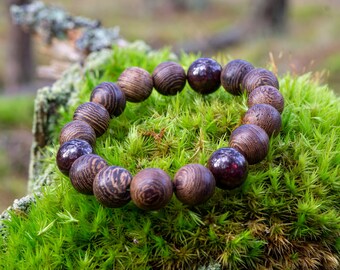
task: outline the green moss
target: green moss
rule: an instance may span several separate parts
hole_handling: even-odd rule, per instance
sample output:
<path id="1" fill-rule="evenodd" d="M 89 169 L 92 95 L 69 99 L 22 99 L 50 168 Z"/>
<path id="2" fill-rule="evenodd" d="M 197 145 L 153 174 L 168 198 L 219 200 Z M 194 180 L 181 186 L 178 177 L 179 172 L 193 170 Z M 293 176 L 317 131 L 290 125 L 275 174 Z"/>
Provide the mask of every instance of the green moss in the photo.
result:
<path id="1" fill-rule="evenodd" d="M 340 237 L 339 195 L 340 127 L 339 99 L 325 86 L 317 85 L 310 74 L 299 77 L 285 76 L 280 79 L 281 90 L 285 98 L 286 107 L 283 113 L 283 127 L 280 135 L 270 141 L 270 151 L 266 159 L 259 164 L 251 166 L 248 179 L 242 187 L 232 191 L 217 190 L 212 198 L 206 203 L 197 207 L 185 207 L 174 197 L 168 206 L 159 211 L 146 212 L 138 209 L 131 203 L 120 209 L 103 208 L 93 197 L 79 194 L 73 189 L 68 178 L 62 175 L 55 166 L 54 157 L 58 148 L 57 136 L 63 124 L 71 120 L 74 109 L 79 104 L 88 100 L 92 87 L 103 81 L 115 81 L 120 73 L 128 66 L 140 66 L 151 72 L 157 64 L 172 57 L 168 50 L 151 53 L 129 49 L 114 48 L 111 60 L 96 72 L 88 72 L 84 78 L 77 102 L 69 108 L 61 108 L 59 121 L 50 150 L 50 157 L 45 160 L 46 167 L 52 167 L 54 184 L 45 188 L 28 215 L 12 215 L 12 221 L 6 221 L 8 234 L 5 240 L 0 239 L 0 266 L 5 269 L 74 269 L 150 269 L 154 268 L 175 269 L 197 268 L 201 266 L 226 269 L 253 269 L 262 267 L 280 269 L 335 269 L 339 267 Z M 164 169 L 172 176 L 183 165 L 194 162 L 205 164 L 210 154 L 220 147 L 227 146 L 230 133 L 239 123 L 241 114 L 246 110 L 246 97 L 233 97 L 221 89 L 213 94 L 203 97 L 186 87 L 178 96 L 164 97 L 154 91 L 150 98 L 139 104 L 128 104 L 123 115 L 112 120 L 108 132 L 97 140 L 96 152 L 112 164 L 128 168 L 133 175 L 142 168 L 157 167 Z M 195 55 L 182 55 L 180 61 L 185 70 L 194 59 Z"/>
<path id="2" fill-rule="evenodd" d="M 34 96 L 28 96 L 22 95 L 24 96 L 10 96 L 6 97 L 4 96 L 0 97 L 0 128 L 3 128 L 17 126 L 23 126 L 28 127 L 32 126 L 32 120 L 34 101 Z"/>

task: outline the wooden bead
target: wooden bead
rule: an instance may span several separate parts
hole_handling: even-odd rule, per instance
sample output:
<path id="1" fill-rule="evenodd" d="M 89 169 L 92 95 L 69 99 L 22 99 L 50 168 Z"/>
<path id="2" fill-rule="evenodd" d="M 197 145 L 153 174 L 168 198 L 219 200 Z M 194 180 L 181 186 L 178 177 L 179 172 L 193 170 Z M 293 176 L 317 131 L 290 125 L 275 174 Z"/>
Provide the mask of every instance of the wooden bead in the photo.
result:
<path id="1" fill-rule="evenodd" d="M 256 88 L 260 86 L 267 85 L 269 85 L 279 89 L 279 83 L 276 76 L 270 71 L 262 68 L 255 68 L 246 74 L 242 82 L 242 87 L 246 90 L 248 95 Z"/>
<path id="2" fill-rule="evenodd" d="M 174 179 L 175 195 L 182 203 L 190 205 L 197 205 L 203 203 L 209 199 L 213 195 L 215 188 L 216 183 L 213 174 L 205 167 L 199 164 L 189 164 L 180 168 L 175 175 Z"/>
<path id="3" fill-rule="evenodd" d="M 284 107 L 284 99 L 282 95 L 279 91 L 279 90 L 272 86 L 266 85 L 264 86 L 260 86 L 256 88 L 249 94 L 248 99 L 248 106 L 249 108 L 257 104 L 268 104 L 272 106 L 279 111 L 280 115 L 283 111 Z"/>
<path id="4" fill-rule="evenodd" d="M 84 140 L 88 142 L 93 146 L 94 145 L 96 140 L 96 136 L 95 132 L 91 126 L 85 122 L 83 121 L 78 120 L 74 120 L 66 124 L 62 129 L 59 137 L 59 141 L 60 145 L 61 145 L 66 142 L 73 139 L 80 139 Z"/>
<path id="5" fill-rule="evenodd" d="M 69 141 L 68 141 L 61 145 L 57 153 L 56 160 L 57 165 L 59 169 L 63 174 L 68 175 L 69 175 L 69 171 L 71 167 L 75 160 L 79 158 L 81 156 L 87 154 L 92 154 L 93 150 L 90 144 L 86 141 L 78 139 L 74 139 Z"/>
<path id="6" fill-rule="evenodd" d="M 187 79 L 190 86 L 193 90 L 203 95 L 208 94 L 215 92 L 219 88 L 221 84 L 220 77 L 222 68 L 220 64 L 218 64 L 215 60 L 208 58 L 199 58 L 191 64 L 188 70 L 187 75 Z"/>
<path id="7" fill-rule="evenodd" d="M 183 90 L 186 83 L 186 75 L 184 70 L 182 66 L 174 62 L 163 62 L 156 67 L 152 75 L 154 87 L 160 94 L 168 96 L 175 95 Z"/>
<path id="8" fill-rule="evenodd" d="M 93 185 L 94 179 L 98 172 L 104 168 L 108 166 L 106 161 L 98 155 L 92 154 L 85 154 L 77 159 L 72 165 L 69 174 L 70 179 L 73 186 L 78 192 L 85 194 L 93 194 Z"/>
<path id="9" fill-rule="evenodd" d="M 248 174 L 248 163 L 245 158 L 240 152 L 233 148 L 229 148 L 225 147 L 217 150 L 211 155 L 208 161 L 207 166 L 214 176 L 215 178 L 217 187 L 230 190 L 238 187 L 242 185 L 246 179 Z"/>
<path id="10" fill-rule="evenodd" d="M 269 137 L 273 135 L 275 136 L 279 134 L 281 127 L 282 122 L 280 113 L 273 107 L 271 105 L 265 104 L 257 104 L 248 109 L 248 110 L 245 114 L 242 120 L 242 124 L 253 124 L 259 126 L 264 129 Z"/>
<path id="11" fill-rule="evenodd" d="M 96 176 L 94 180 L 93 187 L 94 194 L 97 200 L 104 206 L 114 208 L 121 207 L 127 204 L 131 199 L 129 189 L 131 183 L 132 177 L 129 171 L 123 168 L 116 166 L 109 166 L 100 171 Z"/>
<path id="12" fill-rule="evenodd" d="M 229 142 L 229 146 L 237 150 L 245 157 L 247 161 L 250 165 L 258 163 L 263 160 L 266 156 L 268 152 L 269 146 L 269 138 L 266 132 L 260 127 L 256 125 L 250 124 L 246 124 L 240 126 L 234 130 L 231 134 Z"/>
<path id="13" fill-rule="evenodd" d="M 126 106 L 126 100 L 125 95 L 118 85 L 114 83 L 108 82 L 104 82 L 96 86 L 92 92 L 90 99 L 90 101 L 98 103 L 104 106 L 109 113 L 111 118 L 114 116 L 119 116 L 124 110 Z"/>
<path id="14" fill-rule="evenodd" d="M 109 113 L 108 112 L 105 108 L 105 107 L 97 103 L 93 102 L 87 102 L 83 104 L 82 104 L 76 109 L 74 113 L 73 120 L 79 120 L 83 121 L 87 123 L 93 128 L 95 132 L 97 137 L 99 137 L 105 133 L 109 125 L 110 117 Z"/>
<path id="15" fill-rule="evenodd" d="M 134 176 L 132 180 L 130 189 L 131 197 L 132 201 L 140 208 L 146 210 L 157 210 L 163 208 L 171 199 L 173 192 L 173 185 L 169 175 L 161 169 L 155 168 L 148 168 L 141 171 Z"/>
<path id="16" fill-rule="evenodd" d="M 241 95 L 243 92 L 241 85 L 244 78 L 247 73 L 254 69 L 254 66 L 248 62 L 244 60 L 238 59 L 237 59 L 230 61 L 228 64 L 223 67 L 221 74 L 221 83 L 225 90 L 231 94 L 234 95 Z"/>
<path id="17" fill-rule="evenodd" d="M 141 68 L 137 67 L 132 67 L 126 69 L 119 77 L 117 83 L 125 94 L 127 101 L 134 102 L 141 102 L 147 99 L 151 95 L 153 87 L 153 81 L 151 75 L 145 70 Z"/>

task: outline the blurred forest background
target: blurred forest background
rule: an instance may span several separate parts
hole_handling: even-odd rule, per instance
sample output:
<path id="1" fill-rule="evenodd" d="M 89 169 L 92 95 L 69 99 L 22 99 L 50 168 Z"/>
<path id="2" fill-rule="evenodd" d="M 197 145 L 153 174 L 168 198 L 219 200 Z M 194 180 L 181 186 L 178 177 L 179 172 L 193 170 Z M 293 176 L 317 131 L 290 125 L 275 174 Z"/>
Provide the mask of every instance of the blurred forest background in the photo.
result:
<path id="1" fill-rule="evenodd" d="M 262 8 L 260 0 L 159 0 L 117 0 L 111 1 L 81 0 L 47 0 L 43 3 L 57 5 L 72 14 L 100 20 L 104 27 L 119 26 L 121 36 L 128 41 L 143 40 L 155 49 L 165 46 L 171 47 L 176 51 L 202 51 L 203 56 L 218 56 L 225 55 L 231 58 L 240 58 L 248 60 L 257 66 L 265 66 L 274 61 L 280 74 L 287 72 L 298 74 L 313 72 L 322 83 L 327 83 L 336 93 L 340 95 L 340 0 L 293 0 L 281 1 L 267 0 L 267 2 L 276 2 L 280 11 Z M 14 50 L 17 46 L 9 42 L 13 39 L 13 27 L 9 21 L 8 2 L 22 3 L 26 0 L 6 0 L 0 3 L 0 207 L 0 212 L 9 206 L 15 198 L 19 198 L 26 194 L 30 144 L 32 139 L 31 132 L 34 96 L 38 88 L 52 83 L 71 62 L 58 62 L 59 69 L 50 76 L 42 76 L 37 70 L 55 63 L 48 47 L 37 36 L 32 37 L 32 67 L 21 82 L 13 77 L 12 61 L 17 55 Z M 274 11 L 277 16 L 271 16 Z"/>

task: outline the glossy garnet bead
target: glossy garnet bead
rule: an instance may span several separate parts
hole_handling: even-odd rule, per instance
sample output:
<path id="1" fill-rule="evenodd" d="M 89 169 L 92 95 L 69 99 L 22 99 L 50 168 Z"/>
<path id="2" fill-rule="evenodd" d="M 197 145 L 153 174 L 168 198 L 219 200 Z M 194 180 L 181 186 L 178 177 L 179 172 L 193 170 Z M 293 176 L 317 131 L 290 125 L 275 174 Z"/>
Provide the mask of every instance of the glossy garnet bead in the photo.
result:
<path id="1" fill-rule="evenodd" d="M 215 178 L 217 187 L 224 189 L 233 189 L 238 187 L 243 184 L 247 177 L 248 173 L 248 163 L 245 158 L 240 152 L 233 148 L 221 148 L 214 152 L 210 157 L 208 161 L 207 166 L 214 176 Z"/>
<path id="2" fill-rule="evenodd" d="M 199 93 L 204 95 L 209 94 L 214 92 L 219 88 L 221 84 L 220 77 L 222 69 L 221 65 L 213 59 L 207 58 L 199 58 L 191 64 L 187 72 L 187 79 L 190 86 L 193 90 Z"/>
<path id="3" fill-rule="evenodd" d="M 56 160 L 57 165 L 59 169 L 63 174 L 68 175 L 69 175 L 69 171 L 72 165 L 76 159 L 77 159 L 81 156 L 87 154 L 92 154 L 93 150 L 90 144 L 86 141 L 79 139 L 74 139 L 69 141 L 68 141 L 61 145 L 57 153 Z"/>

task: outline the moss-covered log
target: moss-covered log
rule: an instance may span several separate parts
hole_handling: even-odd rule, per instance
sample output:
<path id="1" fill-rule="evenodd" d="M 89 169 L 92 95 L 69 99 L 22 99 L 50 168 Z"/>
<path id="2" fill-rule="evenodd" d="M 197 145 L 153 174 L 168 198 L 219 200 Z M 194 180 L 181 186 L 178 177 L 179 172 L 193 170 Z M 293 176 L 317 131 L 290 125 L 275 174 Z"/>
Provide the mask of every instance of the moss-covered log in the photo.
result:
<path id="1" fill-rule="evenodd" d="M 283 126 L 279 136 L 271 138 L 269 155 L 261 163 L 251 166 L 248 178 L 240 188 L 232 191 L 217 190 L 212 198 L 205 204 L 195 207 L 186 207 L 173 197 L 169 205 L 162 210 L 148 212 L 140 210 L 132 203 L 118 209 L 103 208 L 93 197 L 80 194 L 73 189 L 68 178 L 60 173 L 55 164 L 55 156 L 58 149 L 58 135 L 63 125 L 71 120 L 75 107 L 88 100 L 93 87 L 104 81 L 116 81 L 119 75 L 126 67 L 139 66 L 151 72 L 160 62 L 172 59 L 170 51 L 152 52 L 130 48 L 114 48 L 96 68 L 76 73 L 70 85 L 75 91 L 65 104 L 57 106 L 51 116 L 54 120 L 47 126 L 49 137 L 44 147 L 39 149 L 39 169 L 31 178 L 39 177 L 42 183 L 48 178 L 49 185 L 41 189 L 41 194 L 27 213 L 18 215 L 14 210 L 10 221 L 6 221 L 6 238 L 0 238 L 0 267 L 6 269 L 62 269 L 66 268 L 85 269 L 209 269 L 309 269 L 338 269 L 340 265 L 340 181 L 339 177 L 340 121 L 340 100 L 325 86 L 319 86 L 310 73 L 297 78 L 288 74 L 280 78 L 280 90 L 285 98 L 286 106 L 282 114 Z M 134 174 L 145 167 L 157 167 L 166 171 L 172 176 L 183 165 L 194 162 L 204 164 L 212 152 L 221 147 L 228 146 L 228 139 L 232 130 L 239 125 L 240 117 L 246 110 L 246 96 L 233 97 L 222 89 L 208 96 L 202 97 L 187 86 L 181 93 L 173 97 L 160 96 L 155 90 L 147 101 L 137 104 L 129 103 L 123 115 L 113 119 L 107 132 L 97 140 L 95 151 L 109 163 L 127 168 Z M 196 56 L 182 55 L 179 61 L 186 70 Z M 224 65 L 228 59 L 218 59 Z"/>

